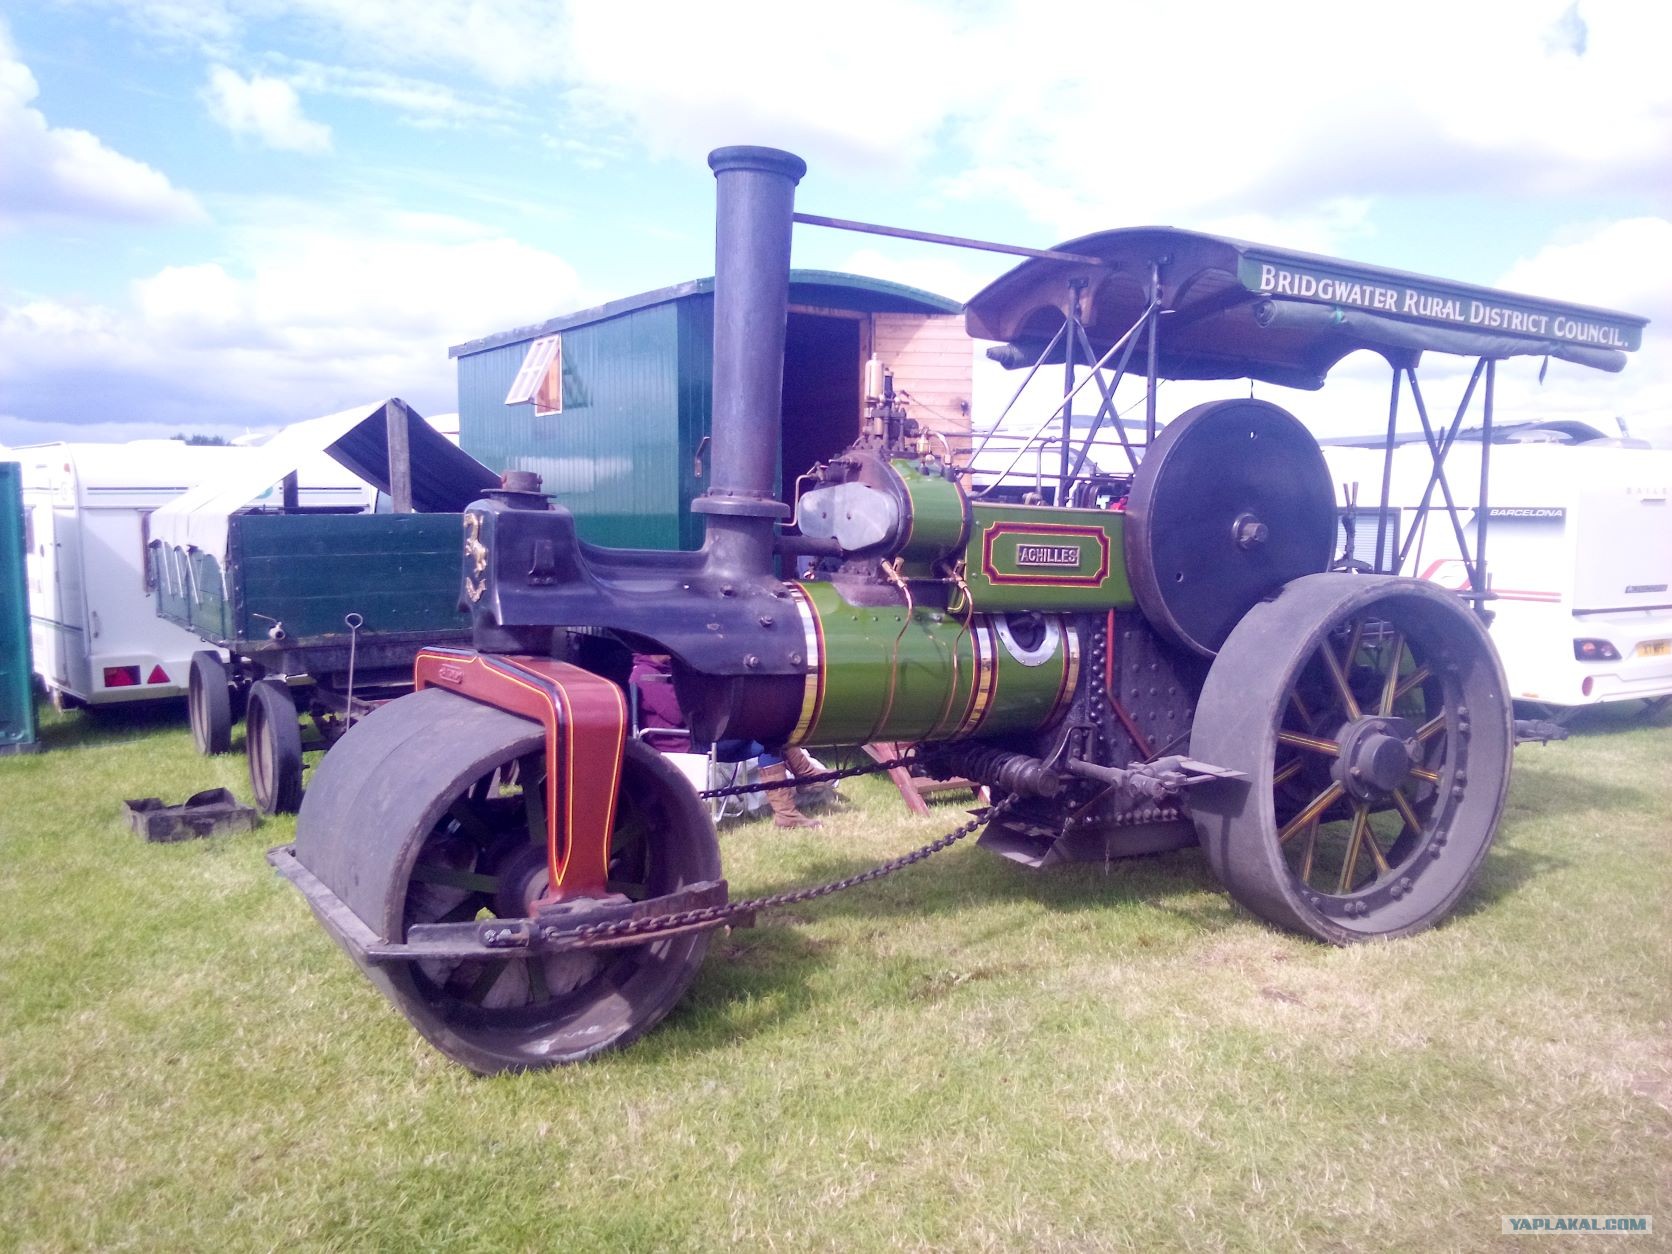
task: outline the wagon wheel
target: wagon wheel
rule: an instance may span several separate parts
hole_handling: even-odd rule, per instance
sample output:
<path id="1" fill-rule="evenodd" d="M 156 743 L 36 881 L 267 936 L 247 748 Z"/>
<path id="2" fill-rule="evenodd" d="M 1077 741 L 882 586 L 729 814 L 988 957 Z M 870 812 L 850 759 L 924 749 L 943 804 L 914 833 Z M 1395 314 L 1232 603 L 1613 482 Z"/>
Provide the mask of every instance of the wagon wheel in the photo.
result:
<path id="1" fill-rule="evenodd" d="M 266 814 L 296 813 L 302 801 L 302 748 L 296 708 L 288 688 L 280 679 L 259 680 L 250 690 L 246 720 L 246 748 L 253 794 L 258 807 Z"/>
<path id="2" fill-rule="evenodd" d="M 227 669 L 217 653 L 205 650 L 193 653 L 190 663 L 188 683 L 188 713 L 194 744 L 200 754 L 217 755 L 228 752 L 231 744 L 232 715 L 230 687 Z"/>
<path id="3" fill-rule="evenodd" d="M 546 886 L 543 732 L 527 720 L 446 692 L 427 690 L 389 703 L 355 724 L 318 766 L 297 824 L 296 857 L 381 937 L 399 941 L 413 924 L 525 915 Z M 420 1032 L 445 1055 L 482 1074 L 575 1062 L 633 1041 L 673 1008 L 695 977 L 707 948 L 708 934 L 694 932 L 631 947 L 491 961 L 432 961 L 375 966 L 367 973 Z M 631 740 L 625 747 L 608 888 L 637 900 L 720 877 L 720 858 L 712 824 L 688 782 L 654 750 Z"/>
<path id="4" fill-rule="evenodd" d="M 1234 898 L 1267 921 L 1337 943 L 1409 934 L 1437 922 L 1456 905 L 1474 878 L 1495 833 L 1508 785 L 1513 716 L 1500 664 L 1481 624 L 1457 597 L 1418 580 L 1321 573 L 1293 581 L 1273 600 L 1256 606 L 1231 633 L 1208 675 L 1192 731 L 1191 756 L 1246 773 L 1243 781 L 1213 785 L 1192 795 L 1192 810 L 1208 858 Z"/>

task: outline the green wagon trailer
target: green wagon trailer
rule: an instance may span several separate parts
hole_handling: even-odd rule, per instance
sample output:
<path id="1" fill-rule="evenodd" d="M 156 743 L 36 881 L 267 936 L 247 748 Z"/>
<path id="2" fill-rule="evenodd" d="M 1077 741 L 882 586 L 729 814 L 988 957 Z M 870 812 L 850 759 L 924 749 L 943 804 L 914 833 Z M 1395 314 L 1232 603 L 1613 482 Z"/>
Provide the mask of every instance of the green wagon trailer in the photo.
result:
<path id="1" fill-rule="evenodd" d="M 263 456 L 237 476 L 195 489 L 151 514 L 149 553 L 157 614 L 194 632 L 210 647 L 193 654 L 187 701 L 195 743 L 206 755 L 229 751 L 237 709 L 245 710 L 245 746 L 255 800 L 266 813 L 293 812 L 301 803 L 304 748 L 326 748 L 376 705 L 411 690 L 413 660 L 421 646 L 468 642 L 469 618 L 459 608 L 458 559 L 463 505 L 498 486 L 497 477 L 451 444 L 404 402 L 394 398 L 291 426 L 262 449 Z M 297 469 L 324 452 L 368 483 L 360 505 L 306 505 L 296 491 Z"/>

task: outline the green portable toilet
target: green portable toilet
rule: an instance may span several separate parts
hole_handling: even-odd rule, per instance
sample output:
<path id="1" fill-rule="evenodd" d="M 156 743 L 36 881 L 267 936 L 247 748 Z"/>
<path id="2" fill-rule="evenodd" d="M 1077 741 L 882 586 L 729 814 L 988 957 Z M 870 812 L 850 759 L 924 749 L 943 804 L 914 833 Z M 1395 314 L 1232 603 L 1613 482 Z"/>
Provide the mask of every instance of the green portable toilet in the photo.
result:
<path id="1" fill-rule="evenodd" d="M 21 466 L 15 462 L 0 462 L 0 754 L 31 751 L 36 745 L 36 728 L 34 712 L 25 558 L 26 551 L 21 493 Z"/>

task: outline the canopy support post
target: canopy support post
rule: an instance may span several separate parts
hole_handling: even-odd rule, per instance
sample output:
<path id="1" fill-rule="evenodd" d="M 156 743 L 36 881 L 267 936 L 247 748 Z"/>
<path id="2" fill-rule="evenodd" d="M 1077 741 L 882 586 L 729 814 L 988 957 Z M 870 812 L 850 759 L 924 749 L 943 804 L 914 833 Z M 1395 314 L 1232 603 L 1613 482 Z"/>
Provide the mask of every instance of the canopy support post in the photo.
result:
<path id="1" fill-rule="evenodd" d="M 1488 626 L 1494 615 L 1485 609 L 1485 599 L 1491 595 L 1488 581 L 1486 552 L 1489 513 L 1488 480 L 1493 427 L 1496 359 L 1483 358 L 1485 365 L 1485 380 L 1483 399 L 1482 441 L 1478 503 L 1476 518 L 1476 569 L 1478 576 L 1475 585 L 1477 595 L 1473 600 L 1473 608 Z"/>
<path id="2" fill-rule="evenodd" d="M 1076 359 L 1080 338 L 1085 334 L 1080 320 L 1082 295 L 1086 286 L 1086 279 L 1077 276 L 1069 280 L 1070 306 L 1065 331 L 1065 358 L 1064 399 L 1062 407 L 1062 437 L 1060 450 L 1058 484 L 1055 503 L 1059 507 L 1068 505 L 1067 496 L 1070 484 L 1070 469 L 1073 405 L 1076 388 Z"/>
<path id="3" fill-rule="evenodd" d="M 1449 428 L 1437 439 L 1427 413 L 1414 368 L 1407 366 L 1405 370 L 1433 464 L 1427 484 L 1416 512 L 1417 518 L 1400 551 L 1398 569 L 1402 570 L 1420 532 L 1424 530 L 1434 487 L 1440 486 L 1446 510 L 1469 582 L 1469 590 L 1460 594 L 1467 598 L 1484 598 L 1479 570 L 1472 555 L 1444 467 L 1445 460 L 1454 444 L 1472 400 L 1474 391 L 1487 367 L 1487 358 L 1479 358 Z"/>
<path id="4" fill-rule="evenodd" d="M 1148 317 L 1147 359 L 1146 434 L 1146 449 L 1155 443 L 1157 420 L 1157 397 L 1159 310 L 1161 298 L 1160 262 L 1152 261 L 1149 288 L 1149 309 L 1154 312 Z"/>
<path id="5" fill-rule="evenodd" d="M 1398 574 L 1402 566 L 1403 553 L 1395 555 L 1394 568 L 1390 571 L 1383 571 L 1383 557 L 1391 495 L 1391 474 L 1402 377 L 1400 368 L 1395 366 L 1392 372 L 1387 431 L 1384 452 L 1381 492 L 1378 515 L 1375 554 L 1375 568 L 1378 573 Z"/>
<path id="6" fill-rule="evenodd" d="M 1079 457 L 1070 476 L 1071 480 L 1077 480 L 1105 418 L 1111 419 L 1131 469 L 1137 471 L 1138 458 L 1120 420 L 1120 415 L 1115 403 L 1115 395 L 1126 374 L 1132 353 L 1137 342 L 1135 337 L 1127 336 L 1125 340 L 1120 359 L 1116 365 L 1114 383 L 1106 385 L 1102 378 L 1102 360 L 1094 370 L 1094 376 L 1103 398 L 1091 427 L 1081 446 Z M 1088 359 L 1095 359 L 1096 353 L 1082 324 L 1079 329 Z M 1154 316 L 1156 311 L 1153 307 L 1146 310 L 1140 322 Z"/>
<path id="7" fill-rule="evenodd" d="M 391 498 L 393 511 L 399 514 L 413 513 L 411 457 L 407 409 L 397 401 L 390 401 L 385 408 L 387 455 Z"/>

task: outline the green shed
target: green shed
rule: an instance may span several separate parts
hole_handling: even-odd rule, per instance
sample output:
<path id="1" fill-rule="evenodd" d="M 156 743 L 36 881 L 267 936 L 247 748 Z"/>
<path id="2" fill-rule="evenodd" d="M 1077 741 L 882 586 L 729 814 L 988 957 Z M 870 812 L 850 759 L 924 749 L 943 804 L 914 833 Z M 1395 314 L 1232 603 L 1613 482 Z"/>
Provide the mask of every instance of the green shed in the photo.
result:
<path id="1" fill-rule="evenodd" d="M 0 754 L 30 751 L 37 744 L 32 681 L 31 647 L 25 560 L 26 547 L 21 485 L 21 466 L 14 462 L 0 462 Z"/>
<path id="2" fill-rule="evenodd" d="M 598 544 L 652 548 L 697 548 L 704 532 L 688 503 L 706 488 L 713 335 L 713 278 L 703 278 L 457 345 L 460 445 L 494 471 L 525 470 L 540 474 L 545 490 L 574 512 L 581 537 Z M 781 487 L 853 441 L 863 413 L 863 365 L 875 352 L 917 404 L 913 415 L 957 443 L 968 440 L 972 353 L 958 302 L 898 284 L 833 271 L 792 270 L 784 379 Z"/>

